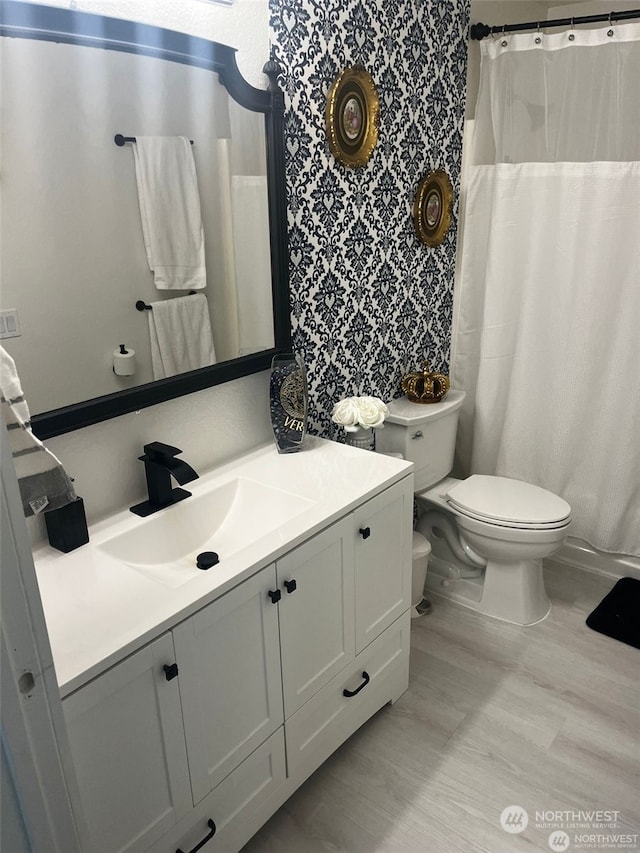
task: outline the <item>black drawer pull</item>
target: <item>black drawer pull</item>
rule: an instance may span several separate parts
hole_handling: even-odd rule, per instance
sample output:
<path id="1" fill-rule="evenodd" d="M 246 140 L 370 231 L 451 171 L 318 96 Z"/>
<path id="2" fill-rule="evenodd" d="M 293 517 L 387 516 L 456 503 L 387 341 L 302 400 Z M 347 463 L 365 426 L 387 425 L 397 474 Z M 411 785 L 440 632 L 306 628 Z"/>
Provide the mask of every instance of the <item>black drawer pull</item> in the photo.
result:
<path id="1" fill-rule="evenodd" d="M 345 689 L 343 691 L 343 696 L 350 698 L 356 695 L 369 683 L 370 679 L 369 674 L 365 671 L 362 672 L 363 683 L 359 687 L 352 691 Z"/>
<path id="2" fill-rule="evenodd" d="M 278 588 L 274 591 L 269 591 L 268 594 L 271 599 L 272 603 L 276 604 L 280 601 L 281 597 L 281 592 Z"/>
<path id="3" fill-rule="evenodd" d="M 296 580 L 294 579 L 293 579 L 289 581 L 284 581 L 284 585 L 286 588 L 288 594 L 292 593 L 296 590 L 297 586 Z"/>
<path id="4" fill-rule="evenodd" d="M 365 527 L 367 528 L 360 528 L 359 530 L 359 534 L 363 537 L 361 538 L 366 539 L 370 537 L 371 533 L 371 531 L 369 527 Z"/>
<path id="5" fill-rule="evenodd" d="M 215 835 L 216 831 L 216 826 L 213 820 L 209 819 L 207 822 L 210 831 L 205 838 L 196 845 L 189 853 L 196 853 Z M 180 848 L 176 849 L 176 853 L 184 853 L 184 851 Z"/>
<path id="6" fill-rule="evenodd" d="M 170 665 L 164 665 L 163 668 L 165 673 L 165 677 L 168 682 L 178 676 L 178 667 L 176 663 L 174 663 Z"/>

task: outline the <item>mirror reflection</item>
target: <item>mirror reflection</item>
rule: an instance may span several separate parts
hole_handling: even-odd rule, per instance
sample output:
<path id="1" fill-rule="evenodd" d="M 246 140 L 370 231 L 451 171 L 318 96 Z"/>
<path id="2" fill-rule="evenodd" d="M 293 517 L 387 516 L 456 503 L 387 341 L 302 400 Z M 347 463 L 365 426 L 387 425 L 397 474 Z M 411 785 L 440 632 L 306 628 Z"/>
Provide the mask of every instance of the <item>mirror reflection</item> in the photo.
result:
<path id="1" fill-rule="evenodd" d="M 158 378 L 209 364 L 219 364 L 274 347 L 264 115 L 239 107 L 210 70 L 148 56 L 77 45 L 18 38 L 2 38 L 3 165 L 3 310 L 15 311 L 18 336 L 3 339 L 3 345 L 15 360 L 32 413 L 44 412 L 150 382 Z M 165 181 L 151 175 L 151 187 L 141 208 L 138 142 L 114 143 L 116 133 L 142 141 L 149 137 L 193 140 L 186 154 L 182 148 L 175 173 L 164 168 Z M 175 240 L 181 252 L 187 236 L 199 230 L 180 211 L 193 211 L 197 200 L 203 236 L 202 277 L 159 281 L 157 266 L 194 265 L 193 257 L 176 255 L 170 244 Z M 144 240 L 142 216 L 152 218 L 160 253 L 154 262 Z M 167 219 L 161 200 L 175 213 L 174 234 L 166 235 Z M 189 188 L 179 170 L 195 168 L 195 184 Z M 158 372 L 158 361 L 170 364 L 164 374 Z M 210 335 L 211 345 L 202 346 L 204 334 Z M 194 348 L 202 363 L 191 362 Z M 171 358 L 158 358 L 157 347 Z M 136 310 L 137 301 L 150 308 Z M 150 157 L 165 157 L 164 149 Z"/>

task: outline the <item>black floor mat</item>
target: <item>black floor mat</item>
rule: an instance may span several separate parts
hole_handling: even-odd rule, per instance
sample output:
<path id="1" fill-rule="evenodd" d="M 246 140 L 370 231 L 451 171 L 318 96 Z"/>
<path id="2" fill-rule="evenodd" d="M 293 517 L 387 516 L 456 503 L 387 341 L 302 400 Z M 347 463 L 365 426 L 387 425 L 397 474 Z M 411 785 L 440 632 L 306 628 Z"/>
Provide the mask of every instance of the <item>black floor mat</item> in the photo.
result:
<path id="1" fill-rule="evenodd" d="M 632 646 L 640 649 L 640 580 L 628 577 L 620 579 L 597 607 L 586 619 L 586 623 L 591 629 Z"/>

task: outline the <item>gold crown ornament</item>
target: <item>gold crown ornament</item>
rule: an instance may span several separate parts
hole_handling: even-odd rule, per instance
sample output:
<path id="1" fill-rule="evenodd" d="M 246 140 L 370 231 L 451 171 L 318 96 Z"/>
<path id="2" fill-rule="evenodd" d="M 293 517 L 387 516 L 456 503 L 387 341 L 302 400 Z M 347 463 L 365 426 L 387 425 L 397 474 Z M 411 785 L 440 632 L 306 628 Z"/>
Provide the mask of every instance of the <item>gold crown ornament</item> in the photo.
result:
<path id="1" fill-rule="evenodd" d="M 410 401 L 418 403 L 435 403 L 441 401 L 450 388 L 450 382 L 448 376 L 437 372 L 430 372 L 428 360 L 423 360 L 423 372 L 412 372 L 403 377 L 401 384 L 402 389 Z"/>

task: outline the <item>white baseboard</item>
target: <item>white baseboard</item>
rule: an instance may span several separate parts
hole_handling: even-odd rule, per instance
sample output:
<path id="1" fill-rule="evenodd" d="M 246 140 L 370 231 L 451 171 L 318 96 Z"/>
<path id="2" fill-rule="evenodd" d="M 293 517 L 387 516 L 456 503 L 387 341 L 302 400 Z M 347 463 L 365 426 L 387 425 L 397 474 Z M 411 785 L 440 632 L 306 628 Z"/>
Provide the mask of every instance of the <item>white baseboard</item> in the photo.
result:
<path id="1" fill-rule="evenodd" d="M 634 556 L 614 554 L 599 551 L 581 540 L 569 537 L 563 548 L 551 557 L 553 562 L 566 563 L 599 574 L 611 577 L 633 577 L 640 580 L 640 558 Z"/>

